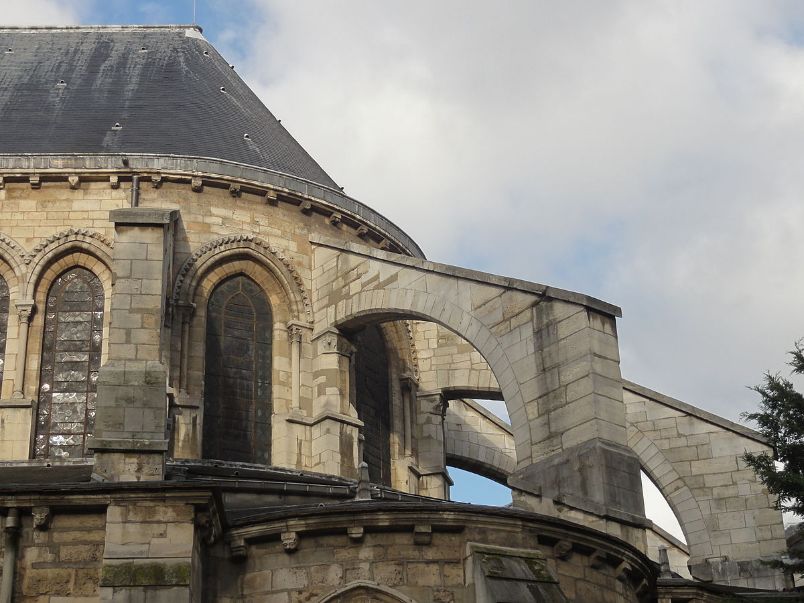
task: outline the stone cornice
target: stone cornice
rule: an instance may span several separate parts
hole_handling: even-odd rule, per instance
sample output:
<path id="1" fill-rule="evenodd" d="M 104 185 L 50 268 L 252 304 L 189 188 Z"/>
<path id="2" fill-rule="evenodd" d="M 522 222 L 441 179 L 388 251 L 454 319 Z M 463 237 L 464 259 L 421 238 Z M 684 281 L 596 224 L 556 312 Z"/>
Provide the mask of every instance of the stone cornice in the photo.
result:
<path id="1" fill-rule="evenodd" d="M 311 200 L 336 210 L 340 219 L 347 216 L 358 223 L 369 223 L 380 238 L 387 238 L 409 253 L 418 257 L 424 257 L 423 252 L 410 236 L 381 214 L 338 190 L 332 189 L 295 176 L 254 166 L 212 158 L 170 155 L 134 154 L 0 154 L 0 173 L 7 183 L 15 177 L 23 177 L 27 183 L 29 176 L 62 176 L 65 180 L 70 176 L 86 174 L 95 175 L 127 175 L 156 173 L 166 177 L 174 175 L 186 178 L 188 182 L 193 178 L 205 178 L 232 181 L 258 189 L 270 188 L 288 192 L 298 198 Z"/>

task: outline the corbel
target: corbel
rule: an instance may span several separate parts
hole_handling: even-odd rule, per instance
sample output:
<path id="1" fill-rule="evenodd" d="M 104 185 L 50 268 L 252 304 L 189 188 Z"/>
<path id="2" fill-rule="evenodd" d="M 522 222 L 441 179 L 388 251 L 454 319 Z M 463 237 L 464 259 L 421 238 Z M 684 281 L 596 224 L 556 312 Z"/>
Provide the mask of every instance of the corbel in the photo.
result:
<path id="1" fill-rule="evenodd" d="M 266 204 L 273 206 L 278 206 L 278 196 L 276 192 L 272 190 L 265 191 L 264 197 Z"/>
<path id="2" fill-rule="evenodd" d="M 0 176 L 0 190 L 3 190 L 5 187 L 5 181 L 3 176 Z"/>
<path id="3" fill-rule="evenodd" d="M 387 251 L 391 249 L 391 242 L 384 238 L 380 243 L 379 245 L 379 249 Z"/>
<path id="4" fill-rule="evenodd" d="M 572 543 L 566 540 L 559 540 L 553 547 L 554 556 L 559 559 L 567 561 L 572 555 Z"/>
<path id="5" fill-rule="evenodd" d="M 364 527 L 360 526 L 352 526 L 347 528 L 347 534 L 350 540 L 354 542 L 358 542 L 362 540 L 365 532 Z"/>
<path id="6" fill-rule="evenodd" d="M 328 218 L 328 222 L 333 226 L 338 226 L 342 221 L 342 215 L 339 213 L 332 213 Z"/>
<path id="7" fill-rule="evenodd" d="M 29 177 L 29 181 L 31 188 L 32 189 L 40 189 L 42 184 L 41 179 L 39 175 L 32 175 Z"/>
<path id="8" fill-rule="evenodd" d="M 357 228 L 356 232 L 357 236 L 363 239 L 367 238 L 369 234 L 369 231 L 367 227 L 363 225 L 362 225 Z"/>
<path id="9" fill-rule="evenodd" d="M 32 508 L 32 517 L 34 530 L 45 531 L 49 529 L 51 523 L 52 517 L 50 508 L 46 506 L 37 506 Z"/>
<path id="10" fill-rule="evenodd" d="M 308 200 L 303 200 L 300 204 L 299 208 L 302 213 L 306 215 L 310 215 L 312 212 L 312 203 Z"/>
<path id="11" fill-rule="evenodd" d="M 109 180 L 111 189 L 119 189 L 120 187 L 120 183 L 119 176 L 117 175 L 110 175 Z"/>
<path id="12" fill-rule="evenodd" d="M 79 189 L 80 187 L 80 177 L 77 175 L 69 175 L 68 177 L 68 181 L 70 189 L 75 190 Z"/>
<path id="13" fill-rule="evenodd" d="M 248 545 L 244 539 L 241 537 L 230 540 L 228 544 L 230 556 L 233 560 L 241 561 L 246 559 L 248 555 Z"/>
<path id="14" fill-rule="evenodd" d="M 594 569 L 600 569 L 605 565 L 606 561 L 605 557 L 605 553 L 600 551 L 596 551 L 589 556 L 589 562 L 590 566 Z"/>
<path id="15" fill-rule="evenodd" d="M 421 545 L 429 545 L 432 541 L 432 526 L 428 524 L 416 524 L 413 533 L 414 544 Z"/>
<path id="16" fill-rule="evenodd" d="M 241 194 L 241 188 L 239 184 L 231 184 L 229 188 L 229 194 L 233 197 L 239 197 Z"/>
<path id="17" fill-rule="evenodd" d="M 202 178 L 198 177 L 191 177 L 191 190 L 194 192 L 199 193 L 203 191 L 203 182 Z"/>
<path id="18" fill-rule="evenodd" d="M 163 179 L 161 174 L 151 175 L 151 183 L 153 188 L 158 188 L 162 185 Z"/>
<path id="19" fill-rule="evenodd" d="M 297 532 L 290 531 L 281 533 L 281 539 L 284 551 L 287 553 L 295 552 L 298 548 L 299 542 L 299 537 Z"/>

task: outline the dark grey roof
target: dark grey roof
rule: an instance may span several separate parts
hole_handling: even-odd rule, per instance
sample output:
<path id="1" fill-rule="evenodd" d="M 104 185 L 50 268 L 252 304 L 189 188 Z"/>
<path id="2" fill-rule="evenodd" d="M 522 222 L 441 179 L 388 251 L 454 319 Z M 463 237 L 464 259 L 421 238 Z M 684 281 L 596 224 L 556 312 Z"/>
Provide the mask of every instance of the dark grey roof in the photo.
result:
<path id="1" fill-rule="evenodd" d="M 208 41 L 194 26 L 120 27 L 0 28 L 0 154 L 94 153 L 142 153 L 204 157 L 227 160 L 288 174 L 334 189 L 338 186 L 292 137 Z"/>

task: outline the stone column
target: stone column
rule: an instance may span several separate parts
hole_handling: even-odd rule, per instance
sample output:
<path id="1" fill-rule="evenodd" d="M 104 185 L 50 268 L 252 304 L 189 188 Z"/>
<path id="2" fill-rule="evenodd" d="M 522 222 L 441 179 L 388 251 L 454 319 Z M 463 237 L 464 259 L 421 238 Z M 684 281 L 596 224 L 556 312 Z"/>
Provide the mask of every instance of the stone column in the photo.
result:
<path id="1" fill-rule="evenodd" d="M 313 405 L 314 415 L 309 421 L 311 428 L 311 450 L 313 470 L 325 473 L 356 479 L 359 461 L 358 455 L 359 431 L 363 424 L 357 417 L 356 409 L 351 401 L 351 387 L 350 383 L 351 359 L 354 349 L 351 343 L 336 329 L 330 328 L 312 337 L 315 353 L 313 364 L 313 376 L 314 396 Z"/>
<path id="2" fill-rule="evenodd" d="M 12 398 L 16 399 L 20 399 L 24 398 L 25 384 L 25 372 L 27 356 L 28 340 L 28 335 L 31 317 L 35 308 L 35 303 L 31 300 L 27 300 L 15 303 L 18 312 L 19 322 L 19 329 L 15 376 L 14 387 Z"/>
<path id="3" fill-rule="evenodd" d="M 95 451 L 95 473 L 102 479 L 113 481 L 160 480 L 164 478 L 164 464 L 167 447 L 167 371 L 162 361 L 163 331 L 166 297 L 173 251 L 174 223 L 179 213 L 175 210 L 137 207 L 111 210 L 109 218 L 115 225 L 115 244 L 113 256 L 113 270 L 116 278 L 112 293 L 108 361 L 99 371 L 97 390 L 97 410 L 94 436 L 88 441 L 88 447 Z"/>
<path id="4" fill-rule="evenodd" d="M 31 317 L 35 308 L 34 302 L 30 300 L 15 303 L 19 318 L 16 357 L 16 362 L 14 374 L 14 386 L 11 398 L 0 401 L 0 460 L 27 460 L 30 455 L 31 430 L 34 419 L 32 415 L 33 400 L 25 397 L 25 373 L 28 343 L 28 332 Z"/>
<path id="5" fill-rule="evenodd" d="M 417 400 L 416 424 L 418 457 L 418 472 L 420 476 L 419 494 L 436 498 L 449 499 L 449 489 L 452 483 L 446 468 L 445 433 L 445 416 L 448 406 L 448 402 L 441 392 L 433 393 L 418 393 Z"/>

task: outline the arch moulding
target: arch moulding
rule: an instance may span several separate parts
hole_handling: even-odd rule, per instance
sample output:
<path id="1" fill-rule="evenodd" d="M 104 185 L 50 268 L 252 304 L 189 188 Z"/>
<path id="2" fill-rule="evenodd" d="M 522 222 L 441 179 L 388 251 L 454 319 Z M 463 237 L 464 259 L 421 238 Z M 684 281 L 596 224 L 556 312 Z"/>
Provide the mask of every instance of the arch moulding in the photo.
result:
<path id="1" fill-rule="evenodd" d="M 230 259 L 249 257 L 267 268 L 277 279 L 285 290 L 292 303 L 294 318 L 308 323 L 313 321 L 312 305 L 303 278 L 290 259 L 283 252 L 262 239 L 251 234 L 239 234 L 222 237 L 209 242 L 200 247 L 182 264 L 173 287 L 172 300 L 174 305 L 191 303 L 201 279 L 209 268 Z"/>
<path id="2" fill-rule="evenodd" d="M 382 603 L 417 603 L 415 600 L 389 587 L 367 581 L 355 581 L 337 589 L 320 599 L 319 603 L 347 603 L 350 599 L 346 599 L 342 602 L 341 597 L 347 597 L 352 594 L 357 595 L 365 593 L 380 596 Z"/>
<path id="3" fill-rule="evenodd" d="M 76 229 L 70 228 L 45 239 L 23 257 L 23 263 L 29 267 L 29 274 L 23 294 L 27 298 L 32 298 L 41 277 L 51 264 L 58 259 L 71 253 L 82 253 L 92 256 L 101 262 L 109 273 L 113 275 L 112 264 L 112 252 L 114 245 L 113 241 L 101 233 L 87 229 Z"/>

